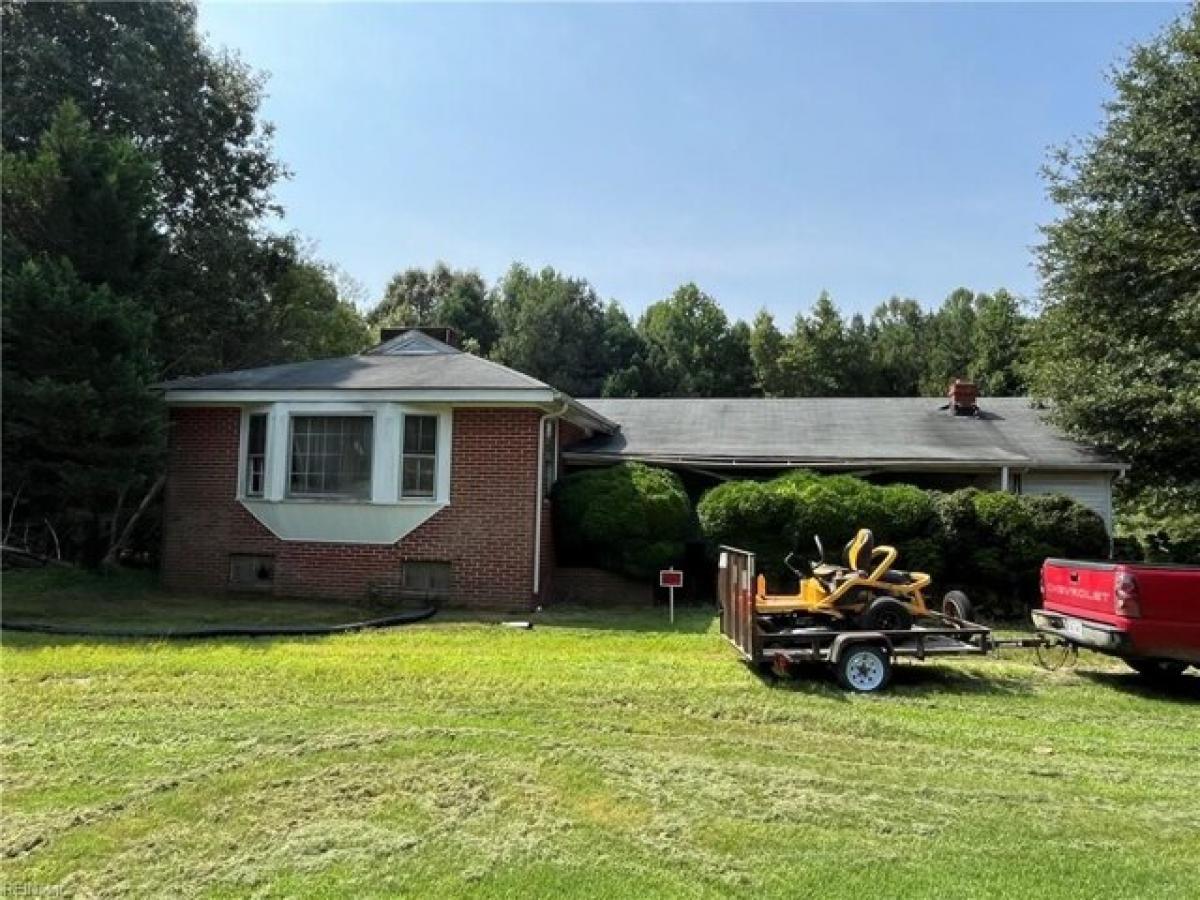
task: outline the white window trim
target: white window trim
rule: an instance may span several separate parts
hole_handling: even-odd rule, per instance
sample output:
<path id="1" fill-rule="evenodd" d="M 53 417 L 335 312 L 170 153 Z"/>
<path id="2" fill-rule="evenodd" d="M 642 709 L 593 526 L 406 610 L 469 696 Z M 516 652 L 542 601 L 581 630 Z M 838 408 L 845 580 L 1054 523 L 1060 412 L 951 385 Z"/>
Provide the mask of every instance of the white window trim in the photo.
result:
<path id="1" fill-rule="evenodd" d="M 275 426 L 269 405 L 256 405 L 242 408 L 240 416 L 236 497 L 240 499 L 262 500 L 270 495 L 271 441 L 273 440 Z M 248 471 L 247 465 L 249 426 L 250 416 L 264 413 L 267 417 L 267 439 L 264 463 L 264 490 L 262 495 L 247 495 L 246 490 Z"/>
<path id="2" fill-rule="evenodd" d="M 243 502 L 300 504 L 362 504 L 424 507 L 449 505 L 453 449 L 452 407 L 445 405 L 404 404 L 393 402 L 364 403 L 295 401 L 242 406 L 239 434 L 236 498 Z M 369 498 L 306 496 L 291 496 L 288 491 L 290 472 L 291 418 L 298 416 L 336 416 L 372 417 L 372 439 L 371 494 Z M 400 491 L 400 473 L 403 443 L 403 417 L 407 414 L 437 417 L 437 439 L 435 463 L 435 493 L 433 497 L 402 497 Z M 245 493 L 249 416 L 267 413 L 267 438 L 263 496 L 249 496 Z"/>
<path id="3" fill-rule="evenodd" d="M 396 493 L 398 501 L 411 500 L 434 503 L 441 494 L 439 481 L 442 464 L 443 416 L 434 410 L 424 411 L 416 409 L 405 409 L 400 414 L 396 476 L 397 480 Z M 406 429 L 406 418 L 411 417 L 431 418 L 435 419 L 435 438 L 433 496 L 405 496 L 403 486 L 403 471 L 405 456 L 404 444 Z M 429 454 L 414 454 L 414 456 L 424 458 Z"/>

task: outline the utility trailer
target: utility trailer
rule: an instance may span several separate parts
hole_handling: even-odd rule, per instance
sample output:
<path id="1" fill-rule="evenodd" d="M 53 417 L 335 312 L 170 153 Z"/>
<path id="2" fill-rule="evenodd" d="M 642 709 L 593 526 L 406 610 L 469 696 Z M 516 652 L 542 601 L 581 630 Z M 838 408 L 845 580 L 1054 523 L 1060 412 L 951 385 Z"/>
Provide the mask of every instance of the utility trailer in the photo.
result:
<path id="1" fill-rule="evenodd" d="M 838 629 L 825 626 L 778 628 L 771 625 L 772 616 L 758 613 L 755 607 L 755 557 L 751 552 L 723 545 L 720 549 L 718 584 L 722 632 L 748 664 L 763 669 L 781 670 L 798 663 L 820 663 L 830 665 L 843 688 L 864 693 L 882 690 L 889 683 L 894 659 L 905 657 L 920 659 L 945 656 L 984 655 L 1001 646 L 1042 646 L 1045 642 L 1041 638 L 996 640 L 990 628 L 946 614 L 937 626 L 917 625 L 905 630 L 864 630 Z"/>

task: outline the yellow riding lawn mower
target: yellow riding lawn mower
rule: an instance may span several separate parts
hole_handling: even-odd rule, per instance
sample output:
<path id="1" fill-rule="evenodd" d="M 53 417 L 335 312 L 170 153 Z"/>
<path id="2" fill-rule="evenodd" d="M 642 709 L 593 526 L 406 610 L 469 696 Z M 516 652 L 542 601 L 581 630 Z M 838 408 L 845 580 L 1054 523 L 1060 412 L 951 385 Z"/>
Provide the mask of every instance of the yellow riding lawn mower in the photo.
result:
<path id="1" fill-rule="evenodd" d="M 756 581 L 755 610 L 763 623 L 780 630 L 817 626 L 878 631 L 902 631 L 910 629 L 919 618 L 935 619 L 940 623 L 967 622 L 971 614 L 967 597 L 960 591 L 950 591 L 944 599 L 940 613 L 927 606 L 925 592 L 932 580 L 929 574 L 893 569 L 899 553 L 893 546 L 875 545 L 872 531 L 862 528 L 845 548 L 843 565 L 827 564 L 820 538 L 815 539 L 819 557 L 818 562 L 809 561 L 807 576 L 792 564 L 794 553 L 787 556 L 784 563 L 800 579 L 797 593 L 788 595 L 768 594 L 765 576 L 759 575 Z"/>

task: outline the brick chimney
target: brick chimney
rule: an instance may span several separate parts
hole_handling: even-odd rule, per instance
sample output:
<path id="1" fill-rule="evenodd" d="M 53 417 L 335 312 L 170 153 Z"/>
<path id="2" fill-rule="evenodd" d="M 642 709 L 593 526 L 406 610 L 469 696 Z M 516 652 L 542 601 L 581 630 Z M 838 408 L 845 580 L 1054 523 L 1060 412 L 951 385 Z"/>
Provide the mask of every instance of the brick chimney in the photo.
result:
<path id="1" fill-rule="evenodd" d="M 950 409 L 954 415 L 975 415 L 978 411 L 978 388 L 973 382 L 956 379 L 951 383 L 948 393 L 950 401 Z"/>

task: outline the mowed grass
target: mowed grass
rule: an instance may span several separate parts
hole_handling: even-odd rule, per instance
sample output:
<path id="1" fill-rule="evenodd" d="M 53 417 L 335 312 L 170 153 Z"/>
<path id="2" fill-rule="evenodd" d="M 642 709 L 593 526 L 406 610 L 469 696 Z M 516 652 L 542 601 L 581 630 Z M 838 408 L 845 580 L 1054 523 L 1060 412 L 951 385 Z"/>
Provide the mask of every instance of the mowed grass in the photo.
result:
<path id="1" fill-rule="evenodd" d="M 560 897 L 1197 897 L 1200 887 L 1200 678 L 1172 694 L 1149 689 L 1115 662 L 1087 655 L 1075 671 L 1046 673 L 1020 650 L 995 659 L 904 666 L 889 694 L 848 696 L 823 679 L 765 682 L 736 660 L 709 612 L 685 611 L 673 629 L 660 611 L 575 611 L 541 613 L 532 632 L 454 619 L 336 637 L 183 641 L 4 635 L 3 870 L 6 892 L 60 889 L 63 896 Z"/>
<path id="2" fill-rule="evenodd" d="M 211 627 L 254 627 L 280 624 L 314 626 L 363 621 L 383 616 L 398 610 L 360 604 L 336 604 L 298 599 L 282 599 L 255 593 L 210 596 L 201 594 L 168 592 L 161 589 L 155 572 L 126 570 L 116 574 L 97 575 L 66 568 L 16 570 L 3 574 L 3 622 L 106 631 L 161 633 Z"/>

